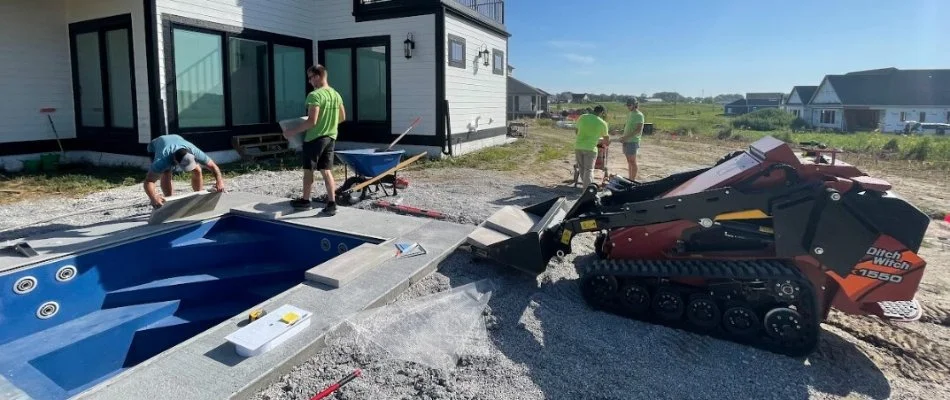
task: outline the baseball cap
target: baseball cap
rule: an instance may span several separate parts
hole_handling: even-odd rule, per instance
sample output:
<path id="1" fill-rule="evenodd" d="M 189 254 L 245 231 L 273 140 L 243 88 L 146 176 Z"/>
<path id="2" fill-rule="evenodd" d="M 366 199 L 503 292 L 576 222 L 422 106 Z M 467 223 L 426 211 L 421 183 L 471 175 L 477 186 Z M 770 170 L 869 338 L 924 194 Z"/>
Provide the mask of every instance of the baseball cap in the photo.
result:
<path id="1" fill-rule="evenodd" d="M 602 105 L 598 105 L 594 107 L 593 112 L 596 114 L 604 113 L 605 109 Z"/>
<path id="2" fill-rule="evenodd" d="M 632 98 L 628 98 L 626 102 L 626 105 L 636 105 L 638 104 L 638 100 L 634 97 L 630 97 Z"/>
<path id="3" fill-rule="evenodd" d="M 197 163 L 195 157 L 189 150 L 185 149 L 180 149 L 175 152 L 175 158 L 181 171 L 187 172 L 193 170 L 197 167 Z"/>

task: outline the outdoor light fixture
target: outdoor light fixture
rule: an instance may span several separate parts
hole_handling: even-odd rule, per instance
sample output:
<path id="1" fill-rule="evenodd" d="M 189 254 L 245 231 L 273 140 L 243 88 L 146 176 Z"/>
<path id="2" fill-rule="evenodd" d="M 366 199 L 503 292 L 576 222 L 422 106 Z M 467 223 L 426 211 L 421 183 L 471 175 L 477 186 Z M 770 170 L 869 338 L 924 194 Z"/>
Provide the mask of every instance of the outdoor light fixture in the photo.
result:
<path id="1" fill-rule="evenodd" d="M 412 51 L 415 47 L 415 43 L 412 37 L 412 33 L 408 33 L 407 38 L 404 42 L 404 53 L 406 58 L 409 59 L 412 57 Z"/>
<path id="2" fill-rule="evenodd" d="M 479 51 L 479 56 L 483 58 L 483 65 L 485 66 L 489 66 L 489 56 L 490 54 L 486 46 L 483 50 Z"/>

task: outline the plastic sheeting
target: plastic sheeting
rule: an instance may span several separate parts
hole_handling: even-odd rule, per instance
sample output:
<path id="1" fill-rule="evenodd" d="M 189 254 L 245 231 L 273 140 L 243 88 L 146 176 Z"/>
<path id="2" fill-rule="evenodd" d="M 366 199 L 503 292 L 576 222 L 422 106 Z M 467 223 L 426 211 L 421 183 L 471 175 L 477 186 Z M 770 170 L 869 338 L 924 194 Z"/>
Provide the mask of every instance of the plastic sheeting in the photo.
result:
<path id="1" fill-rule="evenodd" d="M 481 280 L 443 292 L 403 302 L 364 311 L 347 319 L 334 338 L 328 338 L 328 344 L 347 346 L 356 351 L 372 354 L 383 353 L 383 357 L 413 362 L 435 368 L 447 370 L 454 368 L 458 361 L 460 351 L 466 344 L 485 339 L 487 335 L 483 313 L 494 288 L 490 280 Z"/>

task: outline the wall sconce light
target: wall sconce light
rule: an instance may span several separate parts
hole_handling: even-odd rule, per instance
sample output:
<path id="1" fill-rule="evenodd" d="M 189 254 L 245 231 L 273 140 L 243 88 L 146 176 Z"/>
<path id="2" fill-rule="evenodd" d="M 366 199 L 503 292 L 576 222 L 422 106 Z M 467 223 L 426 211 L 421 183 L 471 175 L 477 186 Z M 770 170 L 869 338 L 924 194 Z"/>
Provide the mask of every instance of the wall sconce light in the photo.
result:
<path id="1" fill-rule="evenodd" d="M 487 67 L 488 65 L 489 67 L 489 56 L 490 54 L 487 48 L 485 48 L 479 52 L 479 56 L 484 58 L 483 59 L 483 65 Z"/>
<path id="2" fill-rule="evenodd" d="M 415 47 L 415 43 L 413 39 L 412 33 L 408 33 L 407 38 L 404 42 L 404 52 L 405 58 L 410 59 L 412 56 L 412 51 Z"/>

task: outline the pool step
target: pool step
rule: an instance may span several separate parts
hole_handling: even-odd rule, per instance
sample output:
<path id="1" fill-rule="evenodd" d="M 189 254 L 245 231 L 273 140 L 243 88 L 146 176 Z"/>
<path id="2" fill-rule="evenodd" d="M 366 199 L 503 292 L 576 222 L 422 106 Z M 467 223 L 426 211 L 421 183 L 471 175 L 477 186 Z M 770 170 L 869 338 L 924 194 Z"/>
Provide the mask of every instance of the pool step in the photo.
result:
<path id="1" fill-rule="evenodd" d="M 0 371 L 15 385 L 34 398 L 59 398 L 72 396 L 105 377 L 122 369 L 125 361 L 125 351 L 131 344 L 135 332 L 145 326 L 173 314 L 179 305 L 177 301 L 155 303 L 100 310 L 0 346 Z M 34 379 L 41 376 L 45 379 Z"/>
<path id="2" fill-rule="evenodd" d="M 125 366 L 132 366 L 148 359 L 190 338 L 227 319 L 240 314 L 246 311 L 259 302 L 245 294 L 245 299 L 238 299 L 228 302 L 194 306 L 182 305 L 179 311 L 172 315 L 140 329 L 135 333 L 125 362 Z"/>
<path id="3" fill-rule="evenodd" d="M 190 274 L 155 280 L 147 283 L 115 290 L 108 292 L 104 300 L 103 308 L 170 300 L 204 298 L 209 299 L 226 299 L 236 292 L 243 292 L 249 288 L 294 279 L 302 281 L 304 271 L 300 268 L 279 264 L 254 264 L 243 266 L 200 270 Z"/>

